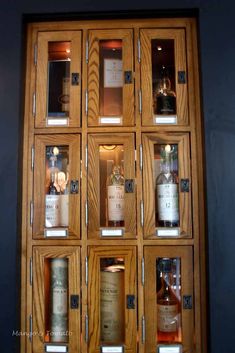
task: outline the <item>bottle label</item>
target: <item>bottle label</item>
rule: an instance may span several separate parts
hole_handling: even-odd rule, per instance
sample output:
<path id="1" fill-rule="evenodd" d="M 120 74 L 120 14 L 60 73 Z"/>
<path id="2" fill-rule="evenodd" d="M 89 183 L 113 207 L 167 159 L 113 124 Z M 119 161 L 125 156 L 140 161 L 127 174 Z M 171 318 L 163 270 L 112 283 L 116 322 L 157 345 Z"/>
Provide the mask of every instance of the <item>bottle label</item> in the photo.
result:
<path id="1" fill-rule="evenodd" d="M 108 186 L 108 217 L 109 221 L 120 221 L 124 220 L 124 186 L 122 185 L 112 185 Z"/>
<path id="2" fill-rule="evenodd" d="M 164 332 L 173 332 L 177 331 L 178 325 L 178 309 L 177 305 L 162 305 L 158 304 L 157 307 L 157 320 L 158 330 Z"/>
<path id="3" fill-rule="evenodd" d="M 173 96 L 166 96 L 162 95 L 157 97 L 157 114 L 164 115 L 171 114 L 175 114 L 176 112 L 176 98 Z"/>
<path id="4" fill-rule="evenodd" d="M 178 185 L 176 184 L 160 184 L 162 185 L 157 185 L 158 205 L 158 216 L 159 220 L 166 221 L 179 221 L 178 197 Z"/>
<path id="5" fill-rule="evenodd" d="M 45 226 L 48 227 L 58 227 L 60 223 L 60 201 L 59 196 L 61 195 L 46 195 L 45 204 Z"/>
<path id="6" fill-rule="evenodd" d="M 101 339 L 103 342 L 116 343 L 123 341 L 124 329 L 124 292 L 123 288 L 124 278 L 124 271 L 116 272 L 101 271 L 100 294 L 101 325 Z"/>
<path id="7" fill-rule="evenodd" d="M 64 227 L 68 227 L 69 223 L 69 195 L 67 194 L 63 195 L 59 195 L 60 199 L 60 214 L 61 218 L 60 221 L 60 225 Z"/>

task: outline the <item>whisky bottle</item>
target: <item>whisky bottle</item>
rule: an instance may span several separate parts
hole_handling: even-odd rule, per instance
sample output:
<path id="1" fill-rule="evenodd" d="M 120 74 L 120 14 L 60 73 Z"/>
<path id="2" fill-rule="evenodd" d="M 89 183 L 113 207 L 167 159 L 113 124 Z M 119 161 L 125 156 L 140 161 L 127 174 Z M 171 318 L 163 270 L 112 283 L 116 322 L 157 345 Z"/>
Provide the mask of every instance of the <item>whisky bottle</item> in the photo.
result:
<path id="1" fill-rule="evenodd" d="M 59 226 L 60 222 L 60 204 L 59 193 L 57 189 L 57 173 L 58 169 L 56 166 L 57 157 L 53 154 L 50 158 L 50 183 L 47 192 L 45 200 L 45 223 L 46 227 L 55 227 Z"/>
<path id="2" fill-rule="evenodd" d="M 123 176 L 121 171 L 121 167 L 117 165 L 114 165 L 111 175 L 108 177 L 107 184 L 107 188 L 108 210 L 108 226 L 112 226 L 117 227 L 124 226 L 124 176 Z"/>
<path id="3" fill-rule="evenodd" d="M 69 223 L 69 199 L 68 188 L 69 174 L 68 172 L 66 173 L 62 171 L 58 172 L 58 181 L 57 183 L 59 188 L 60 210 L 60 226 L 64 227 L 68 227 Z"/>
<path id="4" fill-rule="evenodd" d="M 161 73 L 161 78 L 158 86 L 157 89 L 154 101 L 154 114 L 161 115 L 169 115 L 176 114 L 176 96 L 175 92 L 171 90 L 171 82 L 168 76 L 168 74 L 167 70 L 163 65 Z"/>
<path id="5" fill-rule="evenodd" d="M 100 339 L 103 344 L 120 344 L 124 342 L 125 328 L 125 316 L 124 299 L 125 295 L 124 292 L 124 265 L 119 263 L 113 258 L 109 258 L 107 259 L 102 259 L 102 264 L 100 276 L 100 316 L 101 314 L 100 323 Z"/>
<path id="6" fill-rule="evenodd" d="M 68 339 L 68 293 L 68 266 L 67 259 L 63 258 L 55 258 L 51 260 L 51 306 L 50 311 L 51 315 L 50 334 L 51 342 L 66 342 Z"/>
<path id="7" fill-rule="evenodd" d="M 171 161 L 172 151 L 170 145 L 165 145 L 161 147 L 161 155 L 162 159 L 161 164 L 161 170 L 160 174 L 156 177 L 156 190 L 157 208 L 156 219 L 158 226 L 163 227 L 175 227 L 179 226 L 179 217 L 178 194 L 178 178 L 176 174 L 171 169 Z"/>
<path id="8" fill-rule="evenodd" d="M 160 288 L 157 293 L 157 343 L 175 343 L 179 342 L 180 329 L 179 326 L 179 320 L 180 308 L 179 301 L 176 296 L 173 292 L 172 288 L 173 280 L 173 274 L 172 267 L 173 263 L 171 258 L 160 258 L 157 265 L 161 275 L 161 284 Z"/>

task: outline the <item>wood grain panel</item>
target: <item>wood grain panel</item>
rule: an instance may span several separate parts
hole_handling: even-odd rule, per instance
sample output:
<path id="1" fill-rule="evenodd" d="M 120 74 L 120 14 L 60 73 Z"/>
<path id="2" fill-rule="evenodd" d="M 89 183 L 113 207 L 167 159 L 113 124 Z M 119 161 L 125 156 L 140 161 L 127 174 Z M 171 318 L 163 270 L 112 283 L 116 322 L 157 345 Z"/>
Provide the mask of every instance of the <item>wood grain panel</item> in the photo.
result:
<path id="1" fill-rule="evenodd" d="M 99 147 L 101 145 L 122 145 L 124 152 L 124 175 L 125 179 L 135 179 L 135 157 L 134 153 L 135 147 L 134 135 L 125 133 L 111 134 L 90 134 L 88 137 L 88 207 L 89 211 L 88 234 L 88 238 L 100 238 L 100 180 Z M 136 233 L 136 187 L 134 193 L 125 193 L 124 208 L 124 213 L 125 231 L 124 238 L 134 238 Z"/>
<path id="2" fill-rule="evenodd" d="M 157 298 L 156 287 L 156 259 L 159 257 L 175 258 L 179 256 L 181 265 L 181 301 L 184 295 L 191 295 L 193 300 L 194 293 L 193 278 L 193 262 L 192 249 L 191 247 L 171 246 L 146 246 L 144 250 L 145 264 L 145 300 L 146 334 L 146 352 L 151 353 L 155 353 L 157 344 L 156 338 L 157 328 L 157 307 L 156 302 Z M 183 353 L 193 353 L 194 317 L 194 304 L 192 309 L 184 309 L 181 302 L 182 323 L 182 335 Z M 189 278 L 193 279 L 190 282 Z"/>
<path id="3" fill-rule="evenodd" d="M 37 128 L 46 127 L 47 110 L 48 80 L 48 42 L 58 42 L 67 41 L 71 43 L 71 53 L 70 80 L 72 72 L 78 73 L 81 79 L 81 31 L 58 31 L 56 32 L 39 32 L 38 36 L 37 63 L 36 93 L 36 114 L 35 125 Z M 72 86 L 70 81 L 70 101 L 69 122 L 69 126 L 74 127 L 80 127 L 81 102 L 81 84 L 74 86 Z"/>
<path id="4" fill-rule="evenodd" d="M 105 30 L 93 30 L 89 31 L 89 51 L 88 74 L 88 126 L 100 126 L 99 118 L 100 116 L 99 106 L 100 94 L 99 95 L 100 84 L 99 69 L 100 65 L 99 52 L 99 40 L 122 40 L 122 54 L 123 72 L 130 71 L 133 73 L 133 31 L 128 29 L 114 29 L 116 30 L 107 29 Z M 134 78 L 130 84 L 123 84 L 123 121 L 122 126 L 134 126 Z"/>
<path id="5" fill-rule="evenodd" d="M 75 294 L 80 295 L 80 249 L 77 247 L 64 247 L 54 246 L 48 247 L 42 246 L 38 246 L 33 249 L 33 328 L 33 352 L 44 352 L 45 334 L 45 306 L 49 299 L 45 297 L 45 260 L 52 258 L 68 258 L 68 299 L 70 299 L 70 294 Z M 68 338 L 68 342 L 69 352 L 80 352 L 80 313 L 79 309 L 72 309 L 68 308 L 69 326 L 69 330 L 71 334 Z M 68 300 L 68 306 L 70 301 Z"/>
<path id="6" fill-rule="evenodd" d="M 144 164 L 143 171 L 144 218 L 144 238 L 157 238 L 155 234 L 156 227 L 155 224 L 155 180 L 153 180 L 154 173 L 153 169 L 154 151 L 154 144 L 178 144 L 178 166 L 179 188 L 179 202 L 180 224 L 180 237 L 191 237 L 192 233 L 192 217 L 191 194 L 191 189 L 192 187 L 191 182 L 190 159 L 190 154 L 189 135 L 182 133 L 174 133 L 166 132 L 164 133 L 154 134 L 154 133 L 142 135 L 143 143 L 143 160 Z M 180 179 L 189 179 L 190 183 L 190 188 L 189 192 L 180 192 Z"/>
<path id="7" fill-rule="evenodd" d="M 124 259 L 125 267 L 124 278 L 124 289 L 125 295 L 132 294 L 136 296 L 136 250 L 134 246 L 114 246 L 111 248 L 107 246 L 91 246 L 89 249 L 89 263 L 88 298 L 89 307 L 88 305 L 89 321 L 89 352 L 91 353 L 100 352 L 100 278 L 100 258 L 120 257 Z M 125 351 L 132 353 L 136 352 L 137 338 L 137 313 L 136 309 L 127 309 L 125 305 L 125 343 L 124 341 Z"/>
<path id="8" fill-rule="evenodd" d="M 44 238 L 45 214 L 45 194 L 46 158 L 46 146 L 68 146 L 69 160 L 69 172 L 70 180 L 80 180 L 80 136 L 69 134 L 59 135 L 53 134 L 55 135 L 35 135 L 35 157 L 34 180 L 34 208 L 33 231 L 34 238 Z M 69 238 L 73 239 L 80 236 L 80 189 L 78 194 L 69 194 Z"/>
<path id="9" fill-rule="evenodd" d="M 188 108 L 188 98 L 187 77 L 186 73 L 186 84 L 178 84 L 178 71 L 185 71 L 187 74 L 186 52 L 185 39 L 185 29 L 158 29 L 140 29 L 141 47 L 142 48 L 141 55 L 141 66 L 142 98 L 142 124 L 145 126 L 149 126 L 153 125 L 153 116 L 152 81 L 152 65 L 151 52 L 152 54 L 151 41 L 154 39 L 174 39 L 175 57 L 175 74 L 176 90 L 177 122 L 178 125 L 189 125 Z"/>

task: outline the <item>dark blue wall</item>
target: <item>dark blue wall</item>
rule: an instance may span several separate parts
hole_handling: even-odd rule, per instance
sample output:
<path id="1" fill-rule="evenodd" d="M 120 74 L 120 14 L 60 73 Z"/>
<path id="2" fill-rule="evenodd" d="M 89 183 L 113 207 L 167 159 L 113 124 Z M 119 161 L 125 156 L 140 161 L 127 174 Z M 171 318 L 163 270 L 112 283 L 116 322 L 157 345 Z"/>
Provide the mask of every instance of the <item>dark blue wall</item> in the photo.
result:
<path id="1" fill-rule="evenodd" d="M 17 231 L 18 193 L 20 187 L 18 180 L 20 173 L 18 166 L 18 160 L 20 156 L 20 132 L 22 124 L 22 57 L 23 53 L 22 16 L 25 14 L 78 12 L 83 11 L 101 11 L 182 8 L 199 8 L 199 20 L 203 98 L 207 176 L 208 239 L 209 285 L 210 313 L 211 330 L 208 339 L 211 343 L 211 353 L 235 353 L 235 346 L 233 340 L 235 311 L 234 307 L 235 291 L 235 236 L 234 232 L 235 208 L 235 90 L 234 86 L 235 78 L 235 3 L 231 0 L 218 1 L 214 0 L 163 0 L 135 0 L 134 5 L 132 1 L 122 0 L 115 1 L 105 0 L 33 0 L 1 0 L 0 13 L 0 31 L 1 35 L 0 46 L 0 151 L 0 222 L 1 226 L 0 245 L 0 287 L 0 353 L 11 353 L 18 352 L 16 341 L 11 332 L 18 328 L 17 316 L 19 300 L 19 261 L 18 257 L 19 235 Z"/>

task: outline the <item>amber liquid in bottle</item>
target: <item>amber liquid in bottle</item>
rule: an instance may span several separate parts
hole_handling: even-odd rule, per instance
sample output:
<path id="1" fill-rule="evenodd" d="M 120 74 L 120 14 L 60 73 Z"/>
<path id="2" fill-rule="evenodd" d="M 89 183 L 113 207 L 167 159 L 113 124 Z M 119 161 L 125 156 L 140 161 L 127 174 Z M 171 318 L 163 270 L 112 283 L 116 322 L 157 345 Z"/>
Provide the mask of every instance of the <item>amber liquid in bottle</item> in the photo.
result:
<path id="1" fill-rule="evenodd" d="M 173 278 L 172 269 L 172 260 L 168 258 L 163 258 L 159 261 L 158 265 L 162 275 L 161 278 L 161 287 L 157 294 L 157 343 L 178 343 L 180 340 L 180 325 L 179 321 L 180 309 L 180 305 L 179 301 L 173 291 L 171 287 Z"/>

